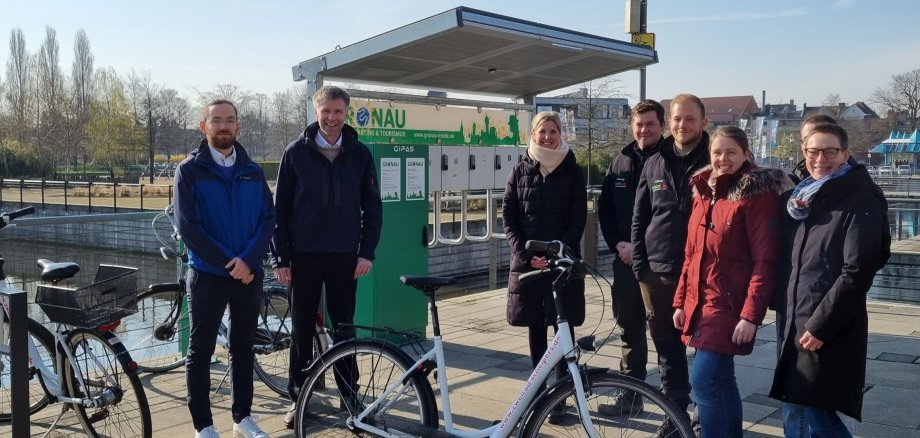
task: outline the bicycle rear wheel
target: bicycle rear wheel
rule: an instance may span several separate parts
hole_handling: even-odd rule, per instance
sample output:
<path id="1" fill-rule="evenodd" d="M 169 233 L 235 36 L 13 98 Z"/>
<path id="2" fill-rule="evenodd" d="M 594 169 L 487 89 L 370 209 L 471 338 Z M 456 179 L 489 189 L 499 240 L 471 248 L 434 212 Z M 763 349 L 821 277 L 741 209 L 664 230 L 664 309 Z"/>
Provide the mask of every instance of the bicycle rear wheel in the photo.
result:
<path id="1" fill-rule="evenodd" d="M 142 292 L 137 301 L 137 312 L 122 319 L 122 324 L 119 331 L 127 349 L 138 366 L 138 371 L 151 372 L 165 372 L 181 366 L 186 362 L 180 339 L 182 333 L 188 329 L 190 323 L 188 318 L 180 318 L 179 313 L 184 308 L 185 294 L 181 284 L 177 283 L 171 289 Z"/>
<path id="2" fill-rule="evenodd" d="M 670 421 L 674 431 L 666 436 L 676 438 L 690 438 L 694 436 L 687 414 L 683 412 L 666 396 L 644 382 L 620 375 L 606 374 L 589 375 L 583 373 L 588 410 L 597 436 L 608 437 L 652 437 Z M 573 382 L 569 381 L 554 390 L 533 408 L 526 421 L 522 436 L 527 438 L 540 437 L 565 437 L 588 436 L 575 407 L 575 388 Z M 613 399 L 625 391 L 632 391 L 642 396 L 643 405 L 641 409 L 628 410 L 620 415 L 604 415 L 599 412 L 599 405 L 613 405 Z M 558 424 L 551 424 L 549 418 L 555 407 L 561 403 L 567 403 L 566 414 Z"/>
<path id="3" fill-rule="evenodd" d="M 40 358 L 30 358 L 29 371 L 29 414 L 34 414 L 49 404 L 50 396 L 35 362 L 40 361 L 50 370 L 55 370 L 54 338 L 51 332 L 37 322 L 31 319 L 27 319 L 27 330 L 31 341 L 39 352 Z M 0 422 L 10 421 L 12 417 L 11 406 L 12 387 L 11 382 L 11 356 L 8 349 L 9 345 L 10 326 L 5 314 L 3 314 L 1 331 L 4 335 L 4 339 L 0 339 L 0 345 L 7 348 L 0 348 Z"/>
<path id="4" fill-rule="evenodd" d="M 112 332 L 99 333 L 91 329 L 72 329 L 67 339 L 76 363 L 67 363 L 64 375 L 68 392 L 72 397 L 78 397 L 94 401 L 97 407 L 86 407 L 80 404 L 73 406 L 82 425 L 90 437 L 137 437 L 150 438 L 152 434 L 151 416 L 145 392 L 135 371 L 130 370 L 131 357 Z M 82 386 L 77 376 L 78 371 L 85 386 Z"/>
<path id="5" fill-rule="evenodd" d="M 397 347 L 377 340 L 366 339 L 336 344 L 313 363 L 305 385 L 301 389 L 296 406 L 295 437 L 350 434 L 349 421 L 373 403 L 412 366 L 413 362 L 407 354 Z M 391 433 L 402 434 L 393 426 L 408 422 L 436 429 L 438 422 L 437 404 L 430 384 L 424 375 L 416 374 L 403 382 L 387 399 L 382 401 L 363 421 Z"/>
<path id="6" fill-rule="evenodd" d="M 260 314 L 254 342 L 255 358 L 254 369 L 259 378 L 271 389 L 280 395 L 288 396 L 289 360 L 291 340 L 291 312 L 286 290 L 283 286 L 275 285 L 265 285 L 265 296 Z"/>

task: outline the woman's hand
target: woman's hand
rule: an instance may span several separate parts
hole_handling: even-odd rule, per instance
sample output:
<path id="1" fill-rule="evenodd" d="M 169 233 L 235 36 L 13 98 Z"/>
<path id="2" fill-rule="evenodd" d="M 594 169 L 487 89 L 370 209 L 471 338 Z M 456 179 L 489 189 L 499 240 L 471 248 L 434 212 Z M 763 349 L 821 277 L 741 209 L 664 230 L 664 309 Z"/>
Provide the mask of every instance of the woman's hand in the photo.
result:
<path id="1" fill-rule="evenodd" d="M 735 328 L 732 337 L 732 342 L 738 345 L 740 345 L 751 342 L 756 337 L 757 325 L 743 319 L 738 322 Z"/>
<path id="2" fill-rule="evenodd" d="M 530 261 L 530 265 L 534 268 L 539 270 L 546 269 L 548 266 L 548 262 L 545 257 L 540 257 L 534 256 Z"/>
<path id="3" fill-rule="evenodd" d="M 682 332 L 684 327 L 685 321 L 685 311 L 681 308 L 677 308 L 674 312 L 672 319 L 673 319 L 674 327 L 678 330 Z"/>

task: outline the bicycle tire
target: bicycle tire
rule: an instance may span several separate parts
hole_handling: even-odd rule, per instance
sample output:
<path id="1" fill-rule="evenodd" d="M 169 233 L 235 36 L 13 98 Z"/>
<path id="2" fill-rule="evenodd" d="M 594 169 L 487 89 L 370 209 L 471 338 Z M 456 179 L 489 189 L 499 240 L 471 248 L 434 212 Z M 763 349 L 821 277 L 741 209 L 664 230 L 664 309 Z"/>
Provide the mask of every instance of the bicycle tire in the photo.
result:
<path id="1" fill-rule="evenodd" d="M 31 318 L 27 318 L 27 328 L 28 334 L 41 355 L 41 361 L 51 370 L 55 370 L 55 343 L 53 334 L 46 328 Z M 12 386 L 10 381 L 11 363 L 11 356 L 8 348 L 1 350 L 6 352 L 0 353 L 0 422 L 7 422 L 12 420 L 11 397 Z M 29 374 L 29 413 L 34 414 L 48 405 L 52 397 L 48 391 L 38 368 L 30 363 L 35 359 L 30 357 Z M 10 326 L 7 318 L 4 313 L 2 322 L 5 339 L 0 340 L 3 345 L 9 347 Z"/>
<path id="2" fill-rule="evenodd" d="M 610 437 L 621 436 L 635 437 L 654 436 L 666 420 L 672 421 L 676 429 L 669 437 L 692 438 L 694 434 L 687 415 L 662 393 L 644 382 L 625 376 L 606 373 L 607 374 L 582 374 L 590 416 L 598 436 Z M 574 383 L 570 380 L 553 390 L 528 413 L 523 431 L 521 436 L 525 438 L 563 436 L 567 437 L 588 436 L 581 422 L 577 410 L 574 406 L 575 392 Z M 623 391 L 634 391 L 642 396 L 644 404 L 642 412 L 626 412 L 625 415 L 609 416 L 599 413 L 598 408 L 600 404 L 613 404 L 610 397 Z M 565 416 L 559 424 L 551 424 L 548 420 L 555 406 L 569 400 Z"/>
<path id="3" fill-rule="evenodd" d="M 369 406 L 393 383 L 412 367 L 414 361 L 400 348 L 378 340 L 365 339 L 344 342 L 335 345 L 313 363 L 297 400 L 294 431 L 296 437 L 320 435 L 338 435 L 349 432 L 349 419 L 363 410 L 358 406 Z M 385 405 L 381 403 L 376 411 L 364 420 L 392 433 L 387 424 L 388 419 L 398 419 L 402 422 L 418 423 L 432 429 L 438 426 L 438 411 L 433 390 L 425 375 L 414 374 L 403 382 L 403 388 L 394 392 Z M 352 387 L 345 376 L 354 369 L 347 362 L 353 359 L 357 369 L 357 388 Z M 336 376 L 341 376 L 342 385 L 336 383 Z"/>
<path id="4" fill-rule="evenodd" d="M 266 293 L 260 314 L 254 342 L 255 357 L 254 370 L 258 377 L 273 391 L 282 396 L 288 396 L 290 350 L 292 321 L 287 292 L 284 288 L 274 285 L 266 285 L 264 289 Z"/>
<path id="5" fill-rule="evenodd" d="M 127 342 L 126 348 L 131 354 L 138 366 L 138 371 L 155 373 L 173 370 L 185 364 L 186 358 L 181 350 L 179 338 L 184 330 L 188 330 L 189 319 L 177 319 L 175 323 L 170 325 L 167 321 L 174 312 L 181 310 L 174 308 L 180 298 L 184 299 L 185 293 L 181 284 L 176 283 L 173 288 L 162 290 L 154 290 L 143 292 L 137 299 L 137 312 L 122 319 L 121 331 Z M 156 327 L 160 327 L 160 336 L 165 338 L 161 340 L 155 336 Z"/>
<path id="6" fill-rule="evenodd" d="M 94 400 L 108 400 L 100 407 L 87 407 L 81 404 L 74 404 L 73 407 L 88 436 L 95 437 L 137 437 L 150 438 L 152 434 L 151 414 L 145 392 L 136 372 L 130 369 L 131 361 L 130 355 L 114 334 L 110 332 L 100 333 L 94 330 L 78 328 L 69 333 L 67 340 L 77 366 L 68 361 L 64 375 L 67 391 L 71 396 Z M 76 377 L 76 371 L 81 371 L 82 378 L 86 385 L 85 389 Z M 84 395 L 84 389 L 89 392 Z"/>

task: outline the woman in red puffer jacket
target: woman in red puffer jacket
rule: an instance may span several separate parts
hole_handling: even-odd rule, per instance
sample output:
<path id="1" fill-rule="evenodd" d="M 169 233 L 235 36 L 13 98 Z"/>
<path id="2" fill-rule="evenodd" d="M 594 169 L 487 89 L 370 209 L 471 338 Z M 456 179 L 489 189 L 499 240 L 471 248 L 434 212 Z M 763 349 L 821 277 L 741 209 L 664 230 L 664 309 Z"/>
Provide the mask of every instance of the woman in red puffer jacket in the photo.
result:
<path id="1" fill-rule="evenodd" d="M 742 408 L 734 372 L 734 355 L 746 355 L 752 352 L 757 327 L 761 324 L 769 303 L 780 257 L 779 221 L 781 214 L 779 195 L 784 186 L 785 176 L 781 170 L 757 167 L 747 160 L 750 154 L 746 133 L 735 127 L 721 127 L 711 138 L 709 150 L 712 165 L 703 169 L 690 179 L 694 194 L 685 252 L 685 260 L 673 303 L 675 327 L 682 331 L 682 339 L 689 346 L 697 349 L 691 372 L 691 384 L 696 396 L 703 437 L 742 437 Z"/>

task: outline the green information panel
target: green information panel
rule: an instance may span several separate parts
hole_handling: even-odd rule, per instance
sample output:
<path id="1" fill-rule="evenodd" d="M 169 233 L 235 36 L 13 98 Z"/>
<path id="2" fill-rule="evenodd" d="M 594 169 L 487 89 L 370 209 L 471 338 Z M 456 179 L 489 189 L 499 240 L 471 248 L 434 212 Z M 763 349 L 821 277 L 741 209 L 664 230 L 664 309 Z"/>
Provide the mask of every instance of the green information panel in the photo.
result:
<path id="1" fill-rule="evenodd" d="M 428 320 L 427 299 L 418 291 L 404 285 L 398 280 L 401 275 L 428 275 L 428 250 L 425 230 L 428 224 L 428 200 L 427 173 L 428 145 L 408 145 L 376 144 L 369 146 L 375 158 L 383 203 L 383 226 L 380 240 L 371 272 L 359 280 L 355 321 L 357 325 L 392 328 L 401 331 L 425 334 Z M 359 337 L 372 333 L 359 333 Z"/>

